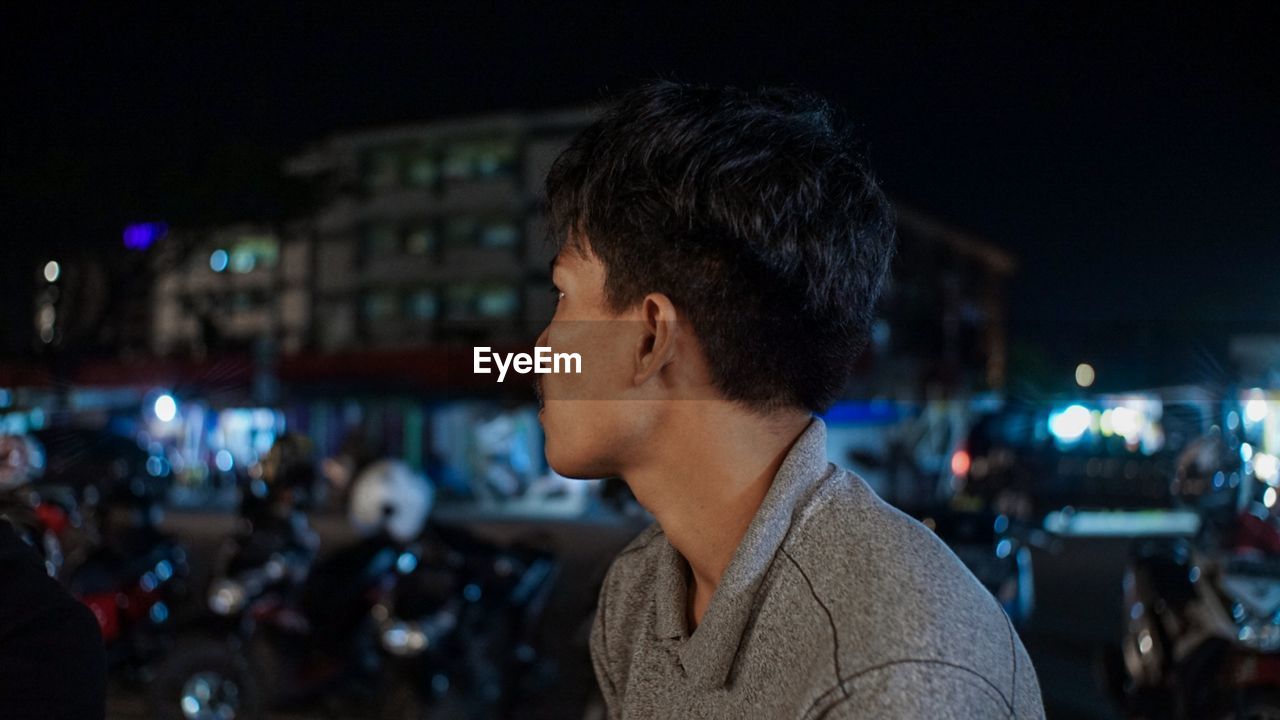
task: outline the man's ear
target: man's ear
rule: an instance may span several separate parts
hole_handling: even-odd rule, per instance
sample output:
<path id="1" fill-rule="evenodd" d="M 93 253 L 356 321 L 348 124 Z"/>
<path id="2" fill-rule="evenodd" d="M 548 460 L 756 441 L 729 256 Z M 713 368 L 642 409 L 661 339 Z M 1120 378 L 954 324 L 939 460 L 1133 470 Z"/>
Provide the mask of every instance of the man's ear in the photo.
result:
<path id="1" fill-rule="evenodd" d="M 675 358 L 678 332 L 677 313 L 673 304 L 666 295 L 659 293 L 650 293 L 641 300 L 640 312 L 641 334 L 636 350 L 634 383 L 639 386 L 656 375 Z"/>

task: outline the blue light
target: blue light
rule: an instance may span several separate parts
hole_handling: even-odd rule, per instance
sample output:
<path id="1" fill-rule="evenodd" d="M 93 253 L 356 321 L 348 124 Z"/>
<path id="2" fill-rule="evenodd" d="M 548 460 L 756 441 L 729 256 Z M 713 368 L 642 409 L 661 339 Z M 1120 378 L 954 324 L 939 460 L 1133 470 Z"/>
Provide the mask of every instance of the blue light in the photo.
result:
<path id="1" fill-rule="evenodd" d="M 396 565 L 401 574 L 409 574 L 417 567 L 418 559 L 413 553 L 405 552 L 398 557 Z"/>
<path id="2" fill-rule="evenodd" d="M 1059 412 L 1053 413 L 1049 420 L 1049 427 L 1052 434 L 1061 441 L 1069 443 L 1077 441 L 1089 430 L 1092 420 L 1092 415 L 1088 408 L 1078 404 L 1074 404 Z"/>
<path id="3" fill-rule="evenodd" d="M 229 262 L 228 252 L 222 249 L 218 249 L 211 253 L 209 263 L 211 269 L 215 272 L 222 272 L 227 269 Z"/>
<path id="4" fill-rule="evenodd" d="M 463 591 L 464 597 L 468 602 L 476 602 L 480 600 L 482 594 L 481 589 L 478 585 L 472 583 L 465 586 Z"/>
<path id="5" fill-rule="evenodd" d="M 152 477 L 161 477 L 168 475 L 168 463 L 162 458 L 158 456 L 150 456 L 146 462 L 146 470 Z"/>
<path id="6" fill-rule="evenodd" d="M 1002 559 L 1008 557 L 1012 549 L 1012 545 L 1011 541 L 1007 539 L 1002 539 L 997 545 L 995 552 L 998 558 Z"/>
<path id="7" fill-rule="evenodd" d="M 215 463 L 218 469 L 223 472 L 227 472 L 231 471 L 234 465 L 234 459 L 232 454 L 226 449 L 222 449 L 217 452 L 215 459 Z"/>
<path id="8" fill-rule="evenodd" d="M 850 401 L 837 403 L 821 416 L 825 423 L 829 425 L 846 425 L 881 424 L 893 422 L 899 419 L 901 414 L 897 405 L 886 401 Z"/>
<path id="9" fill-rule="evenodd" d="M 128 249 L 136 251 L 144 251 L 168 233 L 168 226 L 161 222 L 153 222 L 149 223 L 140 223 L 127 226 L 124 231 L 123 236 L 124 246 Z"/>
<path id="10" fill-rule="evenodd" d="M 168 609 L 165 603 L 161 602 L 157 602 L 150 610 L 150 617 L 154 623 L 158 624 L 163 623 L 168 619 L 169 613 Z"/>

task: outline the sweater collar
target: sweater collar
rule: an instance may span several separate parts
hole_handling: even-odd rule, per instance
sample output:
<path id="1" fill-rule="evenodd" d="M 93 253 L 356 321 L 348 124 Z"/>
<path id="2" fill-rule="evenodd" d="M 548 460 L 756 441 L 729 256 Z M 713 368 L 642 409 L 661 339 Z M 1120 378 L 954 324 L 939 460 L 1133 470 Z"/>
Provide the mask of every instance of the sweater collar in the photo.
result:
<path id="1" fill-rule="evenodd" d="M 797 439 L 784 459 L 712 597 L 701 623 L 691 636 L 687 636 L 687 562 L 663 535 L 655 582 L 655 632 L 661 640 L 677 641 L 676 651 L 680 662 L 688 676 L 704 689 L 720 688 L 725 684 L 755 606 L 756 594 L 791 525 L 794 513 L 810 490 L 828 473 L 825 424 L 815 417 Z"/>

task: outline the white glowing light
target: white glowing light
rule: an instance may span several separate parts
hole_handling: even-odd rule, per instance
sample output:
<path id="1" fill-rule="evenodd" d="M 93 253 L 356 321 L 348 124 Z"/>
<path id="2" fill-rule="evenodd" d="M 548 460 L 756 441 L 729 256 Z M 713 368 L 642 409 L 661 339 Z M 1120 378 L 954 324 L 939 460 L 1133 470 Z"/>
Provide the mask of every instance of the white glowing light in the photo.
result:
<path id="1" fill-rule="evenodd" d="M 1141 414 L 1131 408 L 1122 406 L 1113 409 L 1111 415 L 1111 425 L 1114 433 L 1123 437 L 1129 442 L 1136 442 L 1142 428 L 1142 419 Z"/>
<path id="2" fill-rule="evenodd" d="M 1256 397 L 1247 401 L 1245 405 L 1245 416 L 1248 421 L 1254 423 L 1258 423 L 1263 421 L 1269 413 L 1269 406 L 1264 398 Z"/>
<path id="3" fill-rule="evenodd" d="M 177 404 L 175 399 L 170 395 L 166 393 L 159 396 L 155 401 L 153 409 L 156 416 L 159 420 L 166 423 L 171 421 L 176 417 L 177 411 Z"/>
<path id="4" fill-rule="evenodd" d="M 1248 463 L 1252 459 L 1254 452 L 1252 445 L 1248 443 L 1242 443 L 1240 450 L 1240 454 L 1242 462 Z"/>
<path id="5" fill-rule="evenodd" d="M 52 283 L 58 279 L 60 275 L 60 266 L 58 262 L 54 261 L 48 261 L 43 268 L 43 275 L 47 282 Z"/>
<path id="6" fill-rule="evenodd" d="M 1075 370 L 1075 378 L 1078 385 L 1086 388 L 1091 386 L 1094 382 L 1096 378 L 1096 373 L 1093 367 L 1087 363 L 1080 363 Z"/>
<path id="7" fill-rule="evenodd" d="M 1268 487 L 1265 492 L 1263 500 L 1264 504 L 1268 509 L 1275 505 L 1277 497 L 1276 489 L 1272 487 Z"/>
<path id="8" fill-rule="evenodd" d="M 1051 416 L 1049 422 L 1050 430 L 1054 436 L 1063 441 L 1070 442 L 1077 440 L 1087 431 L 1091 423 L 1092 417 L 1090 411 L 1082 405 L 1075 404 L 1070 406 L 1064 410 Z"/>
<path id="9" fill-rule="evenodd" d="M 1275 484 L 1280 478 L 1280 459 L 1273 455 L 1266 453 L 1257 453 L 1253 459 L 1254 470 L 1258 479 L 1271 484 Z"/>

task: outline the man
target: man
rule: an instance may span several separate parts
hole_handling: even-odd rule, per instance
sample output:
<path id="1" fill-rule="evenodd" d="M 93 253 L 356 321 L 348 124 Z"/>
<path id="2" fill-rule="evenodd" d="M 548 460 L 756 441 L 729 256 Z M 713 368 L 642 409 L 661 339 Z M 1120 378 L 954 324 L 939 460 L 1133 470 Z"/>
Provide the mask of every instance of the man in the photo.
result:
<path id="1" fill-rule="evenodd" d="M 540 376 L 547 458 L 555 471 L 570 477 L 621 477 L 657 521 L 622 551 L 606 577 L 591 638 L 593 661 L 611 718 L 1035 718 L 1043 715 L 1035 673 L 1020 641 L 994 599 L 931 532 L 878 499 L 859 476 L 827 464 L 821 412 L 836 398 L 867 335 L 893 250 L 893 221 L 887 202 L 826 104 L 784 91 L 747 92 L 663 83 L 631 91 L 579 136 L 554 164 L 547 181 L 549 214 L 559 249 L 552 271 L 558 308 L 538 344 L 581 355 L 581 373 Z"/>

